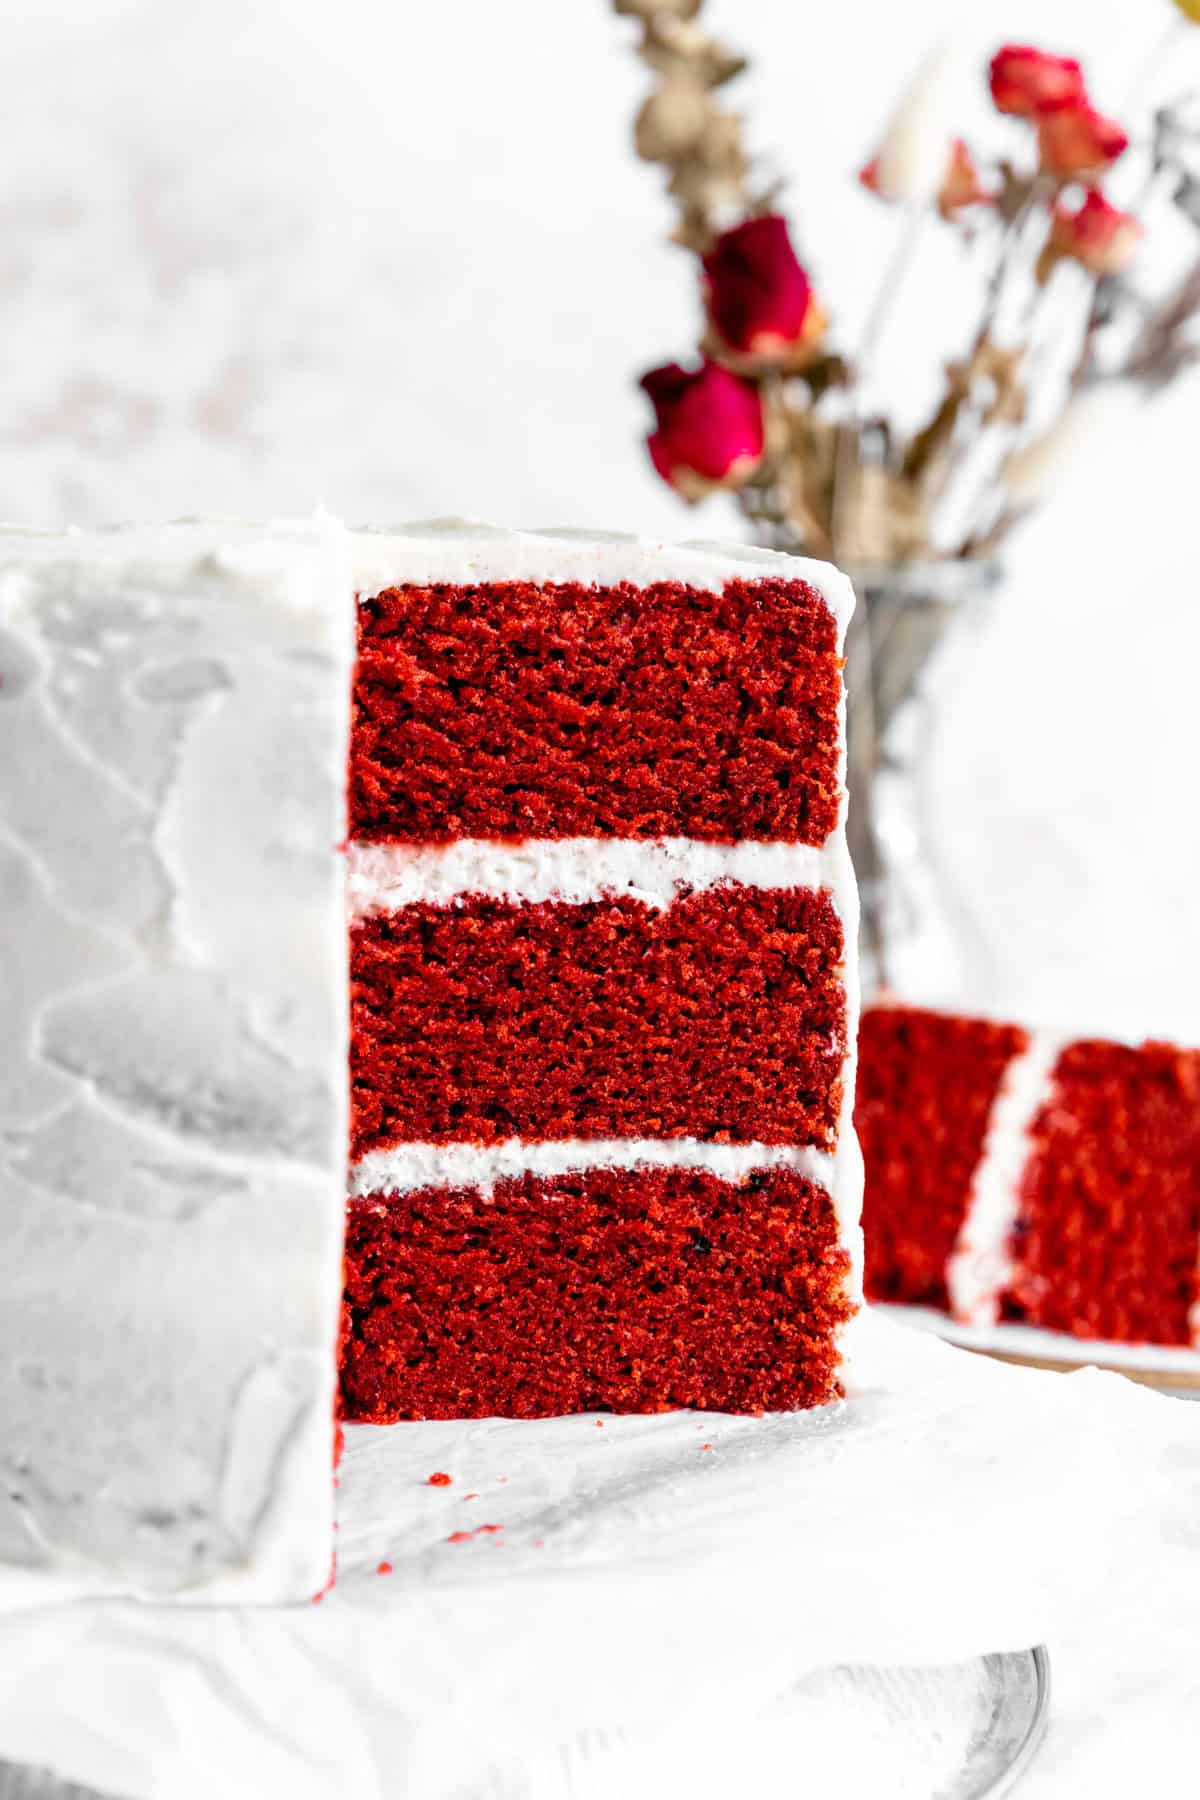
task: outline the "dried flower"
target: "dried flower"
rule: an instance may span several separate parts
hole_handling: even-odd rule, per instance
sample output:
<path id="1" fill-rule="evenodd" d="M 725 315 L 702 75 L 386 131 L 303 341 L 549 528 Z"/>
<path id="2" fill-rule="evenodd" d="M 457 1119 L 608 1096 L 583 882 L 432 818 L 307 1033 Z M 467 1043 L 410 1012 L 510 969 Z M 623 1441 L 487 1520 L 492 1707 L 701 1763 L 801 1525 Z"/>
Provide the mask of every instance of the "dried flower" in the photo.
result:
<path id="1" fill-rule="evenodd" d="M 938 210 L 946 220 L 952 220 L 962 211 L 974 205 L 991 203 L 993 196 L 983 185 L 977 168 L 968 146 L 962 138 L 956 138 L 953 142 L 950 159 L 937 198 Z"/>
<path id="2" fill-rule="evenodd" d="M 768 361 L 794 360 L 796 354 L 815 346 L 824 328 L 824 318 L 815 302 L 809 278 L 794 253 L 785 219 L 777 213 L 747 219 L 718 237 L 712 250 L 703 259 L 708 313 L 714 331 L 722 346 L 740 355 Z"/>
<path id="3" fill-rule="evenodd" d="M 691 20 L 697 15 L 704 0 L 614 0 L 614 10 L 619 15 L 637 17 L 648 23 L 660 18 L 668 17 L 681 20 Z"/>
<path id="4" fill-rule="evenodd" d="M 1004 114 L 1032 118 L 1051 106 L 1085 103 L 1086 97 L 1083 75 L 1078 61 L 1049 54 L 1030 46 L 1007 45 L 993 57 L 989 72 L 990 91 L 997 109 Z"/>
<path id="5" fill-rule="evenodd" d="M 1039 115 L 1037 122 L 1040 164 L 1044 171 L 1064 180 L 1098 176 L 1106 171 L 1128 148 L 1129 137 L 1119 124 L 1101 114 L 1086 101 L 1069 101 L 1046 108 Z"/>
<path id="6" fill-rule="evenodd" d="M 639 52 L 642 60 L 661 74 L 668 76 L 685 71 L 706 87 L 717 87 L 735 78 L 745 67 L 745 58 L 708 35 L 698 26 L 659 13 L 648 22 L 645 36 Z"/>
<path id="7" fill-rule="evenodd" d="M 968 207 L 978 204 L 991 203 L 995 196 L 981 183 L 978 169 L 964 139 L 954 138 L 940 188 L 936 197 L 938 209 L 944 219 L 951 220 Z M 884 192 L 878 156 L 860 170 L 858 179 L 865 188 L 887 200 L 900 197 Z"/>
<path id="8" fill-rule="evenodd" d="M 1095 275 L 1108 276 L 1122 272 L 1134 257 L 1143 229 L 1136 217 L 1111 205 L 1097 189 L 1089 189 L 1081 204 L 1073 210 L 1061 205 L 1056 206 L 1048 247 L 1054 256 L 1074 260 Z"/>
<path id="9" fill-rule="evenodd" d="M 888 199 L 914 203 L 935 201 L 944 180 L 952 139 L 944 118 L 949 60 L 944 54 L 931 58 L 912 81 L 890 121 L 874 161 L 879 192 Z"/>
<path id="10" fill-rule="evenodd" d="M 739 487 L 753 472 L 762 458 L 765 432 L 762 404 L 757 387 L 716 363 L 706 360 L 698 370 L 689 371 L 674 363 L 654 369 L 642 377 L 640 384 L 655 408 L 657 429 L 646 439 L 651 458 L 660 477 L 691 502 L 717 489 Z"/>
<path id="11" fill-rule="evenodd" d="M 670 79 L 647 98 L 638 115 L 635 125 L 635 145 L 638 155 L 645 161 L 670 163 L 685 155 L 700 143 L 713 121 L 716 112 L 705 86 L 684 76 Z"/>

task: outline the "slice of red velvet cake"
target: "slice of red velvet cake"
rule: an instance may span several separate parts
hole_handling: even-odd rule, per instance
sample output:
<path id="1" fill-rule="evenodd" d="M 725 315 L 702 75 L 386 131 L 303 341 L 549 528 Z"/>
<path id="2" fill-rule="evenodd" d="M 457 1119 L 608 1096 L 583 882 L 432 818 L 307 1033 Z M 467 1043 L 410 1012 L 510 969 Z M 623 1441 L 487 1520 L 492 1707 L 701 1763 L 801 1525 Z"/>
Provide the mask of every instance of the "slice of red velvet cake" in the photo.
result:
<path id="1" fill-rule="evenodd" d="M 1138 1047 L 1097 1040 L 1069 1042 L 1010 1026 L 896 1006 L 872 1007 L 862 1019 L 856 1123 L 865 1161 L 866 1290 L 870 1298 L 936 1306 L 973 1325 L 1017 1322 L 1092 1340 L 1182 1346 L 1200 1343 L 1200 1053 L 1154 1042 Z"/>
<path id="2" fill-rule="evenodd" d="M 859 1166 L 852 1132 L 855 894 L 844 842 L 842 644 L 852 596 L 836 571 L 768 553 L 695 547 L 666 551 L 629 540 L 451 530 L 363 536 L 356 545 L 359 629 L 350 776 L 352 1195 L 349 1218 L 342 1386 L 346 1417 L 365 1420 L 694 1407 L 754 1411 L 821 1404 L 839 1393 L 840 1335 L 855 1306 Z"/>

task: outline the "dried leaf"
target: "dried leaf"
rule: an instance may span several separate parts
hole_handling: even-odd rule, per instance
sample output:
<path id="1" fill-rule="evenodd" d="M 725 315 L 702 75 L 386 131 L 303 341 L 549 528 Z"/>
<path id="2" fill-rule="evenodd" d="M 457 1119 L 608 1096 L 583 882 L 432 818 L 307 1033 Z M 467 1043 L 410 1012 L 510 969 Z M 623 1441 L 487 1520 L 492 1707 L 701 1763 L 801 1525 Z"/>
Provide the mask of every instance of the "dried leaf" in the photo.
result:
<path id="1" fill-rule="evenodd" d="M 671 18 L 684 21 L 694 19 L 700 11 L 704 0 L 613 0 L 614 10 L 618 15 L 638 18 L 648 22 L 656 18 Z"/>
<path id="2" fill-rule="evenodd" d="M 684 71 L 710 89 L 720 86 L 733 79 L 746 68 L 746 59 L 708 35 L 695 25 L 658 15 L 648 23 L 639 53 L 644 61 L 667 77 Z"/>

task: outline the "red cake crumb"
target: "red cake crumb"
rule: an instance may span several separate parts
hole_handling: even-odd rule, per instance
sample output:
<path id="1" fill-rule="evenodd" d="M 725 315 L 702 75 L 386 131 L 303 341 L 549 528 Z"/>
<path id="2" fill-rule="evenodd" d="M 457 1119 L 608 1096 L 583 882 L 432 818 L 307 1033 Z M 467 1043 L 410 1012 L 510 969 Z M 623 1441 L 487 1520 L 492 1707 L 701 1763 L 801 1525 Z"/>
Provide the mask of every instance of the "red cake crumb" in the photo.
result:
<path id="1" fill-rule="evenodd" d="M 447 1537 L 446 1542 L 453 1544 L 460 1544 L 466 1542 L 472 1541 L 474 1534 L 471 1530 L 459 1530 L 452 1533 Z"/>
<path id="2" fill-rule="evenodd" d="M 1200 1243 L 1200 1053 L 1152 1043 L 1139 1049 L 1097 1041 L 1081 1041 L 1066 1047 L 1056 1064 L 1051 1095 L 1030 1130 L 1034 1149 L 1022 1180 L 1019 1218 L 1013 1245 L 1017 1270 L 1001 1311 L 1007 1318 L 1092 1339 L 1184 1345 L 1190 1342 L 1190 1312 L 1197 1300 L 1197 1254 Z"/>
<path id="3" fill-rule="evenodd" d="M 761 1170 L 734 1184 L 695 1169 L 644 1168 L 631 1171 L 601 1168 L 545 1179 L 529 1175 L 499 1183 L 490 1197 L 475 1189 L 429 1189 L 398 1196 L 374 1195 L 351 1203 L 348 1220 L 346 1295 L 349 1327 L 341 1372 L 345 1410 L 352 1419 L 381 1423 L 407 1418 L 530 1417 L 593 1411 L 648 1412 L 678 1407 L 753 1412 L 819 1405 L 838 1395 L 836 1332 L 854 1310 L 847 1293 L 848 1264 L 829 1194 L 791 1169 Z"/>
<path id="4" fill-rule="evenodd" d="M 855 1124 L 863 1152 L 866 1178 L 863 1208 L 866 1295 L 872 1299 L 949 1307 L 945 1267 L 964 1219 L 994 1100 L 1009 1062 L 1027 1046 L 1028 1035 L 1016 1027 L 886 1005 L 866 1011 L 861 1019 Z"/>
<path id="5" fill-rule="evenodd" d="M 681 836 L 718 841 L 753 839 L 822 843 L 836 824 L 839 806 L 837 708 L 841 686 L 835 622 L 818 592 L 803 581 L 732 581 L 718 594 L 666 582 L 649 587 L 514 583 L 398 587 L 361 602 L 350 775 L 351 831 L 358 839 L 439 842 L 465 837 Z"/>
<path id="6" fill-rule="evenodd" d="M 833 1145 L 840 1106 L 845 1027 L 841 924 L 828 895 L 820 890 L 751 888 L 729 884 L 684 894 L 664 910 L 624 896 L 585 904 L 516 904 L 475 895 L 454 906 L 414 905 L 357 923 L 351 944 L 353 1157 L 395 1142 L 648 1136 Z"/>
<path id="7" fill-rule="evenodd" d="M 377 1565 L 377 1573 L 382 1576 L 393 1573 L 393 1565 L 390 1561 L 384 1560 Z"/>
<path id="8" fill-rule="evenodd" d="M 445 1487 L 452 1484 L 452 1478 L 449 1474 L 442 1472 L 435 1472 L 428 1477 L 427 1485 L 438 1487 Z"/>

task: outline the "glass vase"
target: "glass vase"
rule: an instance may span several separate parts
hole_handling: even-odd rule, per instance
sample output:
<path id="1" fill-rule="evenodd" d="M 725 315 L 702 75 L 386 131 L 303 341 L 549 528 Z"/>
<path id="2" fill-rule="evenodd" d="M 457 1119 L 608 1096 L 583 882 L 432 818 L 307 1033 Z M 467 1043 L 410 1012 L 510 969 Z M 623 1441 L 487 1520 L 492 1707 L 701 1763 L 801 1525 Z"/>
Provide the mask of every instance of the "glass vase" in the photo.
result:
<path id="1" fill-rule="evenodd" d="M 847 641 L 848 835 L 860 887 L 862 924 L 860 937 L 864 998 L 886 990 L 931 1003 L 950 1003 L 962 992 L 967 968 L 981 941 L 939 855 L 933 828 L 928 775 L 942 699 L 973 647 L 1000 577 L 996 563 L 982 561 L 950 561 L 853 570 L 858 603 Z"/>

